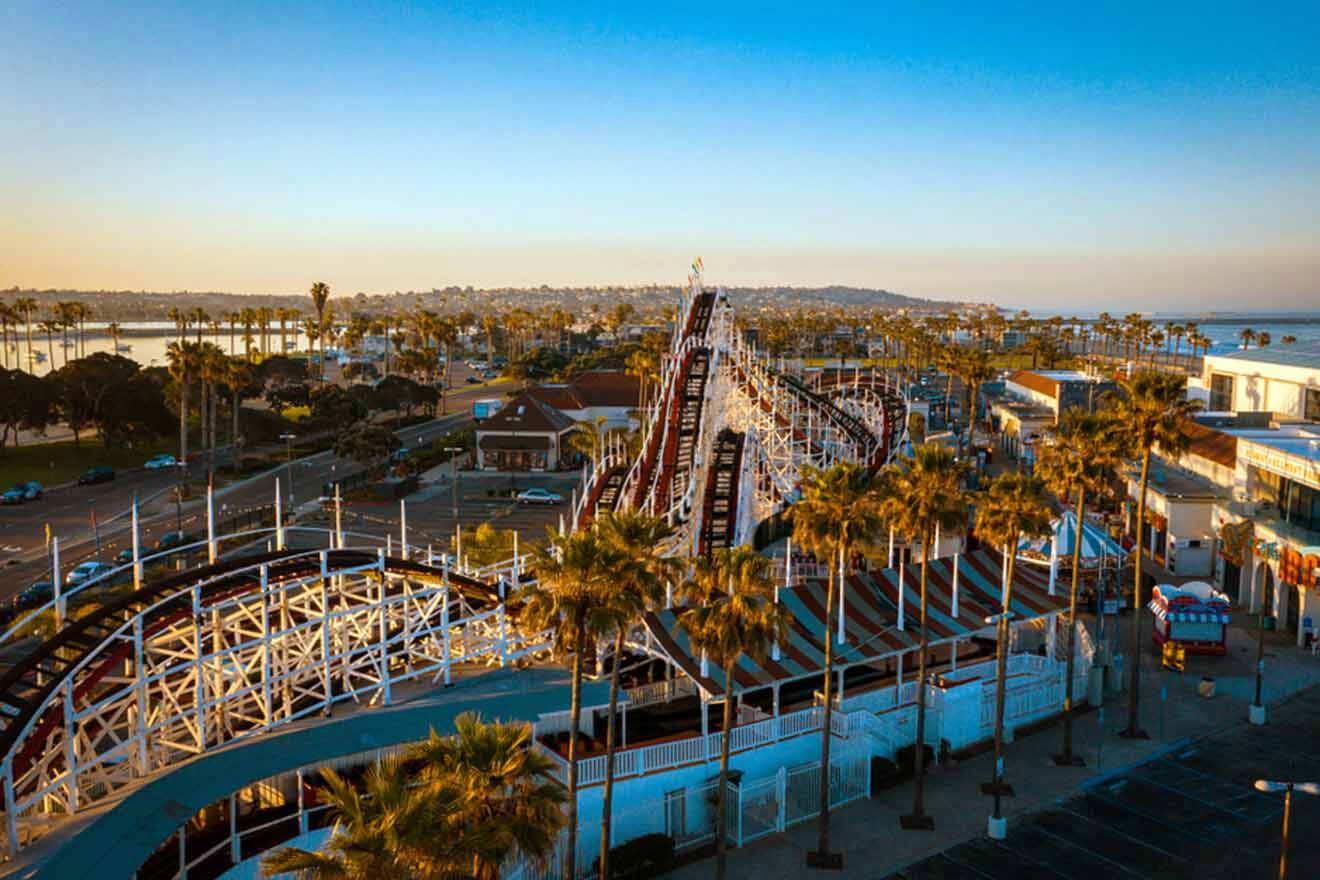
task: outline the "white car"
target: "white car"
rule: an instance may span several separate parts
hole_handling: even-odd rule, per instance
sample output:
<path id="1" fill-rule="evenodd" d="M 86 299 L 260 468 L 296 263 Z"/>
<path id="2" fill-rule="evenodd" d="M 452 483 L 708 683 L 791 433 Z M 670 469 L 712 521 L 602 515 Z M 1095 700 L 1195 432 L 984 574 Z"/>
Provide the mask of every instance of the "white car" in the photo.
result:
<path id="1" fill-rule="evenodd" d="M 74 586 L 94 579 L 113 570 L 114 566 L 110 564 L 94 561 L 88 561 L 80 564 L 67 574 L 65 581 L 67 586 Z"/>
<path id="2" fill-rule="evenodd" d="M 537 488 L 534 488 L 523 491 L 517 495 L 517 501 L 521 504 L 555 504 L 560 503 L 564 500 L 562 496 L 544 489 Z"/>
<path id="3" fill-rule="evenodd" d="M 163 469 L 178 466 L 178 461 L 172 454 L 159 454 L 148 460 L 144 465 L 144 469 Z"/>

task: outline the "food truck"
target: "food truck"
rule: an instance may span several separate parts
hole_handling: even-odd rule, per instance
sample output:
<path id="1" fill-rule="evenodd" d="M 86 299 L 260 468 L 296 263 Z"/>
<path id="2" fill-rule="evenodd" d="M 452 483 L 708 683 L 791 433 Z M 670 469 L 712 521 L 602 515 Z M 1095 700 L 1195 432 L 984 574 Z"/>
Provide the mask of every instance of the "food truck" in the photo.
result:
<path id="1" fill-rule="evenodd" d="M 1192 654 L 1221 655 L 1226 654 L 1226 630 L 1230 619 L 1229 614 L 1230 601 L 1226 595 L 1215 590 L 1209 583 L 1195 581 L 1179 586 L 1161 584 L 1154 588 L 1149 607 L 1153 614 L 1152 638 L 1157 645 L 1176 643 Z"/>

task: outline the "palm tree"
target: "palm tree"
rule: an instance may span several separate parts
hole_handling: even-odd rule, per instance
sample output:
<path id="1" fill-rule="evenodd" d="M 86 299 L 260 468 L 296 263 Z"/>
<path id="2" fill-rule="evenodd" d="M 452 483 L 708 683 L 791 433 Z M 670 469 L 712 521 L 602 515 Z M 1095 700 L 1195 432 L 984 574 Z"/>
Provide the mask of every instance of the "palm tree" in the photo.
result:
<path id="1" fill-rule="evenodd" d="M 966 434 L 968 449 L 974 444 L 974 432 L 976 421 L 977 405 L 980 386 L 996 375 L 988 353 L 981 348 L 966 350 L 957 360 L 957 372 L 967 391 L 969 402 L 967 421 L 968 426 Z M 959 455 L 963 453 L 963 438 L 959 437 Z"/>
<path id="2" fill-rule="evenodd" d="M 1022 539 L 1042 536 L 1049 533 L 1052 512 L 1041 496 L 1041 485 L 1038 479 L 1024 473 L 1006 472 L 993 480 L 977 504 L 976 517 L 976 533 L 982 540 L 1000 548 L 1007 558 L 1002 609 L 997 621 L 997 672 L 994 775 L 991 785 L 994 798 L 993 821 L 1001 821 L 1001 795 L 1004 787 L 1002 770 L 1003 732 L 1010 608 L 1018 545 Z"/>
<path id="3" fill-rule="evenodd" d="M 844 567 L 857 544 L 869 542 L 880 531 L 881 500 L 870 472 L 862 466 L 844 463 L 823 471 L 806 467 L 802 476 L 802 497 L 788 512 L 796 545 L 825 561 L 828 571 L 825 645 L 822 678 L 824 730 L 829 730 L 833 705 L 834 653 L 835 640 L 827 633 L 835 614 L 836 602 L 844 587 Z M 829 863 L 836 858 L 829 852 L 829 773 L 822 772 L 821 779 L 818 848 L 808 859 Z M 821 744 L 821 767 L 829 767 L 831 737 L 823 734 Z"/>
<path id="4" fill-rule="evenodd" d="M 309 375 L 312 358 L 315 351 L 316 340 L 320 337 L 320 326 L 315 318 L 309 317 L 303 319 L 301 323 L 302 331 L 306 338 L 308 343 L 308 353 L 307 360 Z"/>
<path id="5" fill-rule="evenodd" d="M 501 867 L 519 855 L 544 867 L 564 820 L 560 808 L 566 798 L 564 788 L 552 775 L 554 767 L 551 758 L 531 749 L 532 729 L 527 723 L 484 722 L 477 713 L 465 712 L 455 719 L 456 736 L 443 738 L 432 729 L 428 738 L 408 749 L 407 760 L 421 765 L 420 777 L 432 799 L 455 798 L 455 828 L 447 829 L 461 840 L 469 862 L 463 876 L 481 880 L 499 880 Z"/>
<path id="6" fill-rule="evenodd" d="M 1291 345 L 1296 344 L 1298 338 L 1294 335 L 1286 334 L 1281 337 L 1281 343 L 1285 345 Z M 30 337 L 29 339 L 29 348 L 30 346 Z"/>
<path id="7" fill-rule="evenodd" d="M 192 309 L 189 313 L 189 317 L 196 327 L 196 341 L 200 344 L 202 341 L 202 336 L 210 317 L 205 308 L 198 306 Z"/>
<path id="8" fill-rule="evenodd" d="M 1128 725 L 1122 734 L 1130 738 L 1147 738 L 1139 723 L 1141 645 L 1146 636 L 1143 625 L 1142 574 L 1142 557 L 1145 551 L 1142 533 L 1145 516 L 1150 461 L 1153 448 L 1157 443 L 1163 455 L 1176 459 L 1189 445 L 1189 438 L 1183 431 L 1183 425 L 1200 407 L 1200 402 L 1185 398 L 1185 377 L 1154 371 L 1140 371 L 1129 379 L 1120 380 L 1120 392 L 1115 410 L 1117 420 L 1130 445 L 1130 450 L 1141 458 L 1141 465 L 1136 517 L 1133 527 L 1137 548 L 1134 560 L 1132 651 L 1130 658 L 1129 714 Z"/>
<path id="9" fill-rule="evenodd" d="M 1258 347 L 1265 347 L 1269 346 L 1272 340 L 1271 334 L 1267 331 L 1261 331 L 1256 334 L 1256 336 Z"/>
<path id="10" fill-rule="evenodd" d="M 565 875 L 576 878 L 577 836 L 577 729 L 581 708 L 581 686 L 585 653 L 591 633 L 591 617 L 600 606 L 600 598 L 619 566 L 619 554 L 593 531 L 580 531 L 563 536 L 550 533 L 548 545 L 536 545 L 533 552 L 533 567 L 537 575 L 537 583 L 522 590 L 525 603 L 522 613 L 525 624 L 535 630 L 551 630 L 555 654 L 571 654 L 571 706 L 568 739 L 568 784 L 569 794 L 567 844 Z"/>
<path id="11" fill-rule="evenodd" d="M 1060 421 L 1051 430 L 1052 440 L 1040 448 L 1036 471 L 1050 490 L 1062 500 L 1074 499 L 1077 533 L 1074 541 L 1065 646 L 1066 658 L 1063 749 L 1054 762 L 1061 766 L 1082 765 L 1082 760 L 1072 752 L 1074 647 L 1082 539 L 1087 496 L 1095 497 L 1102 491 L 1113 472 L 1121 463 L 1116 423 L 1108 412 L 1089 413 L 1079 408 L 1064 410 Z"/>
<path id="12" fill-rule="evenodd" d="M 176 383 L 179 393 L 180 463 L 181 467 L 187 460 L 188 389 L 190 378 L 196 371 L 197 355 L 195 344 L 187 342 L 172 342 L 167 346 L 166 354 L 169 364 L 169 371 L 172 378 Z"/>
<path id="13" fill-rule="evenodd" d="M 755 660 L 763 660 L 771 645 L 787 638 L 790 616 L 786 609 L 773 601 L 773 584 L 769 570 L 769 560 L 745 545 L 737 548 L 717 550 L 710 558 L 697 559 L 695 577 L 683 585 L 684 598 L 695 605 L 680 612 L 677 624 L 687 632 L 692 647 L 721 665 L 725 688 L 715 830 L 717 860 L 716 877 L 721 880 L 726 874 L 726 811 L 729 753 L 733 727 L 734 669 L 740 657 L 747 656 Z M 822 765 L 821 774 L 828 786 L 829 765 Z M 829 726 L 822 726 L 822 739 L 830 738 Z"/>
<path id="14" fill-rule="evenodd" d="M 111 338 L 112 346 L 111 353 L 116 355 L 119 351 L 119 340 L 122 332 L 122 328 L 119 322 L 115 321 L 111 321 L 107 325 L 106 329 Z"/>
<path id="15" fill-rule="evenodd" d="M 38 325 L 41 330 L 46 333 L 48 342 L 48 351 L 49 369 L 52 371 L 56 368 L 53 355 L 53 336 L 56 331 L 60 329 L 58 321 L 51 319 L 40 321 Z"/>
<path id="16" fill-rule="evenodd" d="M 309 293 L 316 315 L 316 325 L 318 329 L 318 336 L 321 340 L 321 360 L 319 374 L 320 379 L 324 382 L 324 363 L 325 349 L 323 335 L 325 324 L 326 307 L 330 296 L 330 289 L 328 285 L 319 281 L 312 284 Z"/>
<path id="17" fill-rule="evenodd" d="M 19 297 L 12 302 L 17 312 L 21 314 L 25 324 L 28 328 L 28 372 L 36 372 L 37 367 L 32 358 L 32 313 L 37 310 L 37 301 L 31 297 Z"/>
<path id="18" fill-rule="evenodd" d="M 919 657 L 916 687 L 917 701 L 917 726 L 914 750 L 916 781 L 913 812 L 902 819 L 905 829 L 933 829 L 933 819 L 924 813 L 925 684 L 928 653 L 927 596 L 928 566 L 936 535 L 945 533 L 956 534 L 964 530 L 967 518 L 967 494 L 960 484 L 964 469 L 947 447 L 935 444 L 924 444 L 915 448 L 912 457 L 904 457 L 886 470 L 887 489 L 882 512 L 895 533 L 921 545 Z"/>
<path id="19" fill-rule="evenodd" d="M 394 756 L 367 770 L 362 792 L 332 769 L 321 770 L 326 785 L 316 787 L 317 799 L 329 805 L 335 820 L 333 835 L 321 850 L 310 851 L 292 847 L 279 848 L 262 859 L 261 866 L 266 876 L 290 873 L 311 880 L 408 880 L 420 876 L 458 876 L 457 871 L 469 863 L 460 847 L 455 847 L 455 836 L 442 833 L 445 826 L 451 824 L 459 807 L 455 791 L 446 791 L 446 798 L 436 797 L 433 789 L 420 791 L 412 787 L 402 761 Z M 461 850 L 438 865 L 437 853 L 445 846 Z"/>
<path id="20" fill-rule="evenodd" d="M 8 354 L 9 346 L 8 342 L 9 328 L 12 324 L 16 328 L 18 319 L 17 312 L 9 305 L 0 301 L 0 352 L 3 356 L 3 366 L 8 369 Z M 18 356 L 16 352 L 16 360 Z"/>
<path id="21" fill-rule="evenodd" d="M 232 420 L 231 443 L 234 447 L 232 457 L 234 474 L 238 474 L 241 468 L 241 452 L 239 436 L 241 402 L 243 390 L 253 382 L 254 372 L 253 367 L 244 360 L 229 358 L 227 362 L 227 371 L 223 380 L 231 392 L 231 408 Z"/>
<path id="22" fill-rule="evenodd" d="M 665 584 L 677 578 L 681 566 L 676 558 L 660 555 L 656 550 L 673 536 L 673 531 L 663 518 L 632 511 L 609 511 L 597 520 L 596 527 L 601 537 L 618 553 L 620 568 L 612 575 L 610 588 L 604 595 L 594 622 L 599 635 L 614 638 L 614 650 L 610 681 L 609 708 L 606 735 L 606 768 L 603 796 L 599 877 L 609 880 L 615 745 L 615 720 L 618 704 L 619 678 L 626 636 L 630 629 L 639 623 L 647 608 L 658 603 L 665 593 Z"/>
<path id="23" fill-rule="evenodd" d="M 1256 331 L 1250 328 L 1244 328 L 1238 334 L 1243 343 L 1242 347 L 1244 350 L 1249 348 L 1252 341 L 1254 341 L 1257 337 Z"/>

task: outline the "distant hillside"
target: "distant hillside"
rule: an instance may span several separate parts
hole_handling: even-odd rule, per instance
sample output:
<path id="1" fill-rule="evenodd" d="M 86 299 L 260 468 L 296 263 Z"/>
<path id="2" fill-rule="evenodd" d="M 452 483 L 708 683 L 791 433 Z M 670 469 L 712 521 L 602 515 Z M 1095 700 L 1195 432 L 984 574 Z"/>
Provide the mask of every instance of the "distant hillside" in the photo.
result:
<path id="1" fill-rule="evenodd" d="M 339 316 L 356 312 L 383 314 L 424 308 L 443 313 L 501 311 L 517 308 L 539 310 L 549 307 L 563 309 L 579 317 L 607 310 L 618 303 L 629 303 L 641 314 L 656 314 L 677 302 L 678 288 L 665 285 L 647 285 L 623 287 L 552 287 L 544 285 L 532 288 L 478 288 L 453 286 L 428 290 L 371 294 L 332 289 L 332 302 Z M 116 320 L 121 321 L 165 320 L 170 309 L 187 311 L 201 306 L 213 321 L 245 308 L 289 308 L 311 314 L 311 305 L 307 294 L 238 294 L 222 292 L 179 291 L 175 292 L 124 291 L 25 290 L 15 287 L 0 292 L 0 302 L 11 303 L 20 296 L 36 299 L 41 318 L 47 317 L 53 304 L 63 301 L 78 301 L 90 307 L 92 321 Z M 940 311 L 964 306 L 955 302 L 921 299 L 878 289 L 830 286 L 817 288 L 795 287 L 735 287 L 727 289 L 734 302 L 748 309 L 823 308 L 853 307 Z"/>

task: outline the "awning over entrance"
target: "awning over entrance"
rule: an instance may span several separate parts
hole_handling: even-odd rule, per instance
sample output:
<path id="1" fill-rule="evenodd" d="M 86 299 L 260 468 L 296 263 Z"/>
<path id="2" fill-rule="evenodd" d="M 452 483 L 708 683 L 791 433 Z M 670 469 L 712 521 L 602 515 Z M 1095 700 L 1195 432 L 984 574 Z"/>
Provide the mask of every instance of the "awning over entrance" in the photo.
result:
<path id="1" fill-rule="evenodd" d="M 920 564 L 914 564 L 903 568 L 904 628 L 898 629 L 899 569 L 884 569 L 850 576 L 844 592 L 845 643 L 835 645 L 835 663 L 841 667 L 913 651 L 919 643 L 920 609 Z M 987 629 L 984 618 L 1001 610 L 1002 556 L 985 549 L 958 557 L 958 614 L 953 614 L 953 557 L 945 557 L 929 563 L 927 590 L 929 639 L 933 643 L 966 637 Z M 824 664 L 824 636 L 837 633 L 837 619 L 825 622 L 827 589 L 823 581 L 811 581 L 780 590 L 780 600 L 794 615 L 789 639 L 780 646 L 780 660 L 741 658 L 735 668 L 735 693 L 820 674 Z M 676 665 L 710 692 L 724 692 L 723 673 L 713 662 L 702 677 L 699 651 L 695 655 L 678 621 L 679 608 L 647 614 L 644 623 Z M 1058 613 L 1066 608 L 1065 596 L 1048 596 L 1048 575 L 1043 569 L 1018 564 L 1015 569 L 1011 607 L 1018 622 Z"/>
<path id="2" fill-rule="evenodd" d="M 550 441 L 548 437 L 540 435 L 489 435 L 480 437 L 479 443 L 480 449 L 487 450 L 548 451 L 550 447 Z"/>

